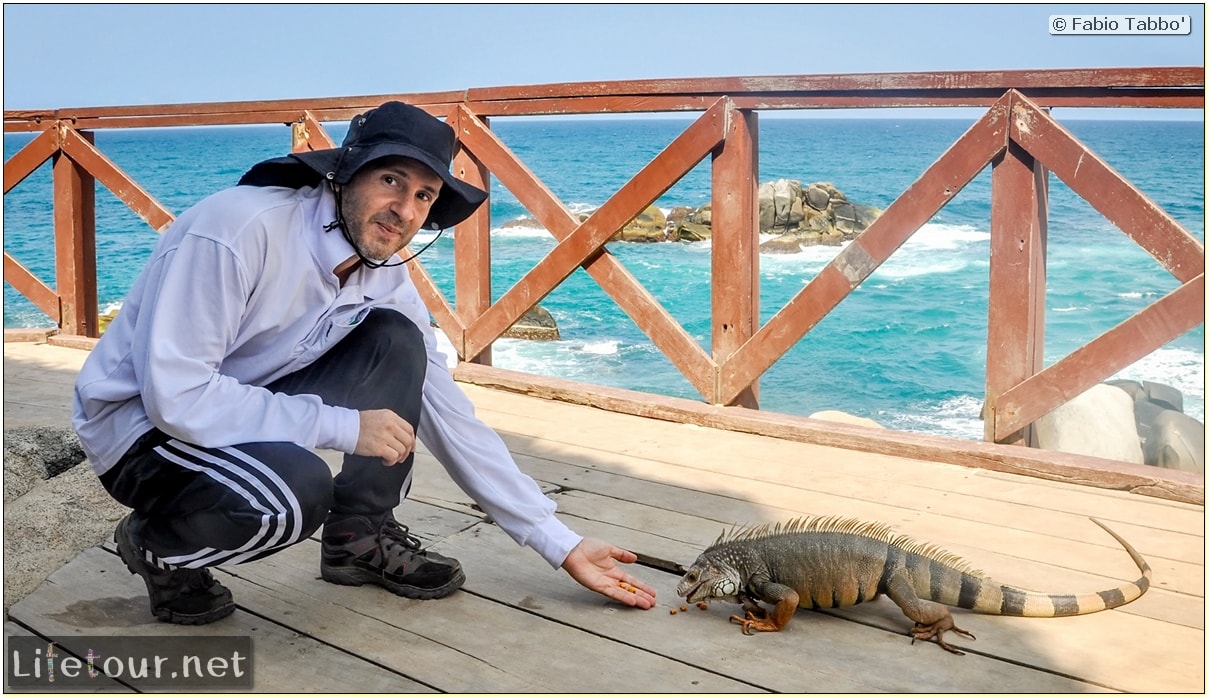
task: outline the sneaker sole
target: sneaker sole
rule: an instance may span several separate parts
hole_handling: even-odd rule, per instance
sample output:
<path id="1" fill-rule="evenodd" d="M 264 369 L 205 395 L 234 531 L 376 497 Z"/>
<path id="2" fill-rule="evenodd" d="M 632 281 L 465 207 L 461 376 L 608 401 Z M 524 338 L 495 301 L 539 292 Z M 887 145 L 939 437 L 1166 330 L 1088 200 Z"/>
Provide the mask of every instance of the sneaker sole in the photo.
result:
<path id="1" fill-rule="evenodd" d="M 185 625 L 203 625 L 227 617 L 235 611 L 233 600 L 229 600 L 226 604 L 201 614 L 183 614 L 175 612 L 170 609 L 151 607 L 152 614 L 161 622 Z M 113 536 L 119 555 L 129 572 L 142 578 L 145 584 L 150 584 L 137 564 L 137 559 L 133 559 L 133 550 L 135 546 L 126 533 L 126 518 L 123 518 L 116 528 Z"/>
<path id="2" fill-rule="evenodd" d="M 373 572 L 356 568 L 332 568 L 321 565 L 321 576 L 323 580 L 334 584 L 348 586 L 361 586 L 365 584 L 380 586 L 397 595 L 419 600 L 431 600 L 445 597 L 457 590 L 464 584 L 465 576 L 461 569 L 458 569 L 454 577 L 448 582 L 440 587 L 428 589 L 393 582 Z"/>

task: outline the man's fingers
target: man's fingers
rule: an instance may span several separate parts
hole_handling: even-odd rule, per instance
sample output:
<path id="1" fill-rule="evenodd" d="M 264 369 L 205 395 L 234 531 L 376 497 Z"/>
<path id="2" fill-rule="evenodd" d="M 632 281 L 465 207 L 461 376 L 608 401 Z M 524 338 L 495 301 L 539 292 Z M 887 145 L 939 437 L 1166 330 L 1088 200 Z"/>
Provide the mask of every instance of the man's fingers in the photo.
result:
<path id="1" fill-rule="evenodd" d="M 623 563 L 634 563 L 637 559 L 637 555 L 631 551 L 614 546 L 610 552 L 610 556 L 616 560 Z"/>
<path id="2" fill-rule="evenodd" d="M 413 452 L 416 444 L 415 430 L 411 424 L 389 409 L 361 410 L 360 417 L 360 432 L 354 453 L 358 455 L 377 457 L 388 467 L 403 461 Z"/>
<path id="3" fill-rule="evenodd" d="M 611 589 L 608 595 L 622 602 L 642 608 L 649 608 L 654 605 L 656 594 L 654 589 L 629 575 L 617 582 L 615 589 Z"/>

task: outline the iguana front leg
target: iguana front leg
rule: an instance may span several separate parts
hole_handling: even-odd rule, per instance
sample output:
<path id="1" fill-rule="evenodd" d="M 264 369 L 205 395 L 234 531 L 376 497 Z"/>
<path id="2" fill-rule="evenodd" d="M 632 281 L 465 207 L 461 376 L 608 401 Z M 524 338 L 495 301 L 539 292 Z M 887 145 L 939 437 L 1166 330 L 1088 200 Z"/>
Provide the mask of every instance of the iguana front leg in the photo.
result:
<path id="1" fill-rule="evenodd" d="M 746 617 L 731 615 L 730 620 L 741 624 L 743 634 L 750 635 L 752 630 L 764 632 L 778 632 L 787 625 L 797 608 L 799 599 L 798 593 L 788 586 L 769 582 L 762 585 L 759 590 L 759 597 L 767 602 L 776 604 L 770 615 L 750 597 L 744 597 L 743 607 L 746 612 Z"/>
<path id="2" fill-rule="evenodd" d="M 949 610 L 946 606 L 926 599 L 920 599 L 915 592 L 908 574 L 905 570 L 899 569 L 891 577 L 887 586 L 886 594 L 895 602 L 909 619 L 916 622 L 910 633 L 915 641 L 935 638 L 937 644 L 946 650 L 958 655 L 966 654 L 943 641 L 944 632 L 951 631 L 970 639 L 975 639 L 974 635 L 956 626 Z"/>

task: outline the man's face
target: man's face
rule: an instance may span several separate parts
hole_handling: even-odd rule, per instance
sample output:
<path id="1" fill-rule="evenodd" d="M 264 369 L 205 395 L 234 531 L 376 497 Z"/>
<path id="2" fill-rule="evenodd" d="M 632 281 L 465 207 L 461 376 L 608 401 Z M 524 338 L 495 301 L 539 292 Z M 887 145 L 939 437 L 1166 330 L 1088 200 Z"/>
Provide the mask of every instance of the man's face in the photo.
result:
<path id="1" fill-rule="evenodd" d="M 365 256 L 373 260 L 385 260 L 409 243 L 427 218 L 442 186 L 441 178 L 427 166 L 416 160 L 399 156 L 390 156 L 372 162 L 359 170 L 342 190 L 344 217 L 351 237 Z"/>

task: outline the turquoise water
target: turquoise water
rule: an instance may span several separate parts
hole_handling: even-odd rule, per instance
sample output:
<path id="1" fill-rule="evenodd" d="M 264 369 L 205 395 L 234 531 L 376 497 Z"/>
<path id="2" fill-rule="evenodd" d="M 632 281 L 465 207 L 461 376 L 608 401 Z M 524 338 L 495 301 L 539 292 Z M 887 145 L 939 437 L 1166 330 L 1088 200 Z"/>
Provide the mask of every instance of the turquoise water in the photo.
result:
<path id="1" fill-rule="evenodd" d="M 990 171 L 989 167 L 761 378 L 762 408 L 801 415 L 837 408 L 899 429 L 979 439 L 986 345 Z M 1044 357 L 1052 363 L 1177 287 L 1177 282 L 1144 251 L 1052 176 Z M 760 124 L 760 182 L 781 178 L 832 182 L 853 201 L 885 208 L 969 127 L 973 120 L 765 119 Z M 586 273 L 579 269 L 542 303 L 558 321 L 563 339 L 557 342 L 499 341 L 494 350 L 495 366 L 698 400 L 700 396 Z M 502 140 L 574 211 L 596 208 L 683 130 L 687 120 L 576 120 L 494 121 Z M 170 210 L 177 213 L 212 191 L 231 184 L 253 163 L 289 150 L 289 129 L 284 126 L 100 132 L 96 145 Z M 1204 238 L 1204 125 L 1200 122 L 1069 121 L 1066 126 L 1203 242 Z M 709 346 L 710 244 L 618 244 L 609 248 L 704 348 Z M 99 293 L 102 308 L 120 302 L 158 237 L 102 187 L 97 190 Z M 50 284 L 54 278 L 49 167 L 45 166 L 5 197 L 5 249 Z M 1170 384 L 1185 392 L 1186 412 L 1204 420 L 1204 335 L 1202 326 L 1140 361 L 1119 375 Z M 837 248 L 821 247 L 790 255 L 761 255 L 761 316 L 765 321 L 837 254 Z M 544 229 L 497 227 L 493 235 L 493 292 L 497 298 L 525 274 L 554 243 Z M 664 208 L 708 202 L 710 175 L 708 159 L 656 203 Z M 447 232 L 421 258 L 448 297 L 452 297 L 453 237 Z M 5 285 L 5 327 L 45 326 L 49 320 Z M 513 195 L 495 184 L 491 221 L 499 227 L 526 214 Z M 13 134 L 5 139 L 6 159 L 30 137 Z"/>

